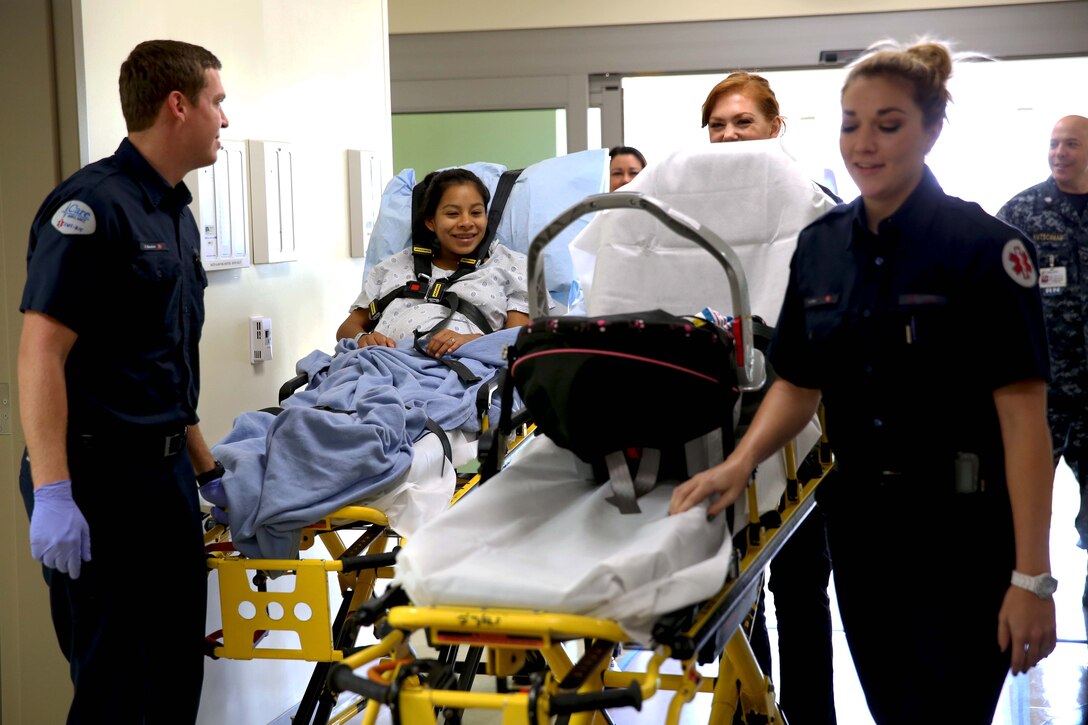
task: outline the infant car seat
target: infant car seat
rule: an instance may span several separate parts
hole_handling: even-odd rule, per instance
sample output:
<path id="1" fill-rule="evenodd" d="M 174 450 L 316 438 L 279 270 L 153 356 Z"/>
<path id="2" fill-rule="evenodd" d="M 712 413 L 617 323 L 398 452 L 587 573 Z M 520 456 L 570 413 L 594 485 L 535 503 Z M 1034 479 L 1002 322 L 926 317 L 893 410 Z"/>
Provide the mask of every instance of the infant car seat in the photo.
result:
<path id="1" fill-rule="evenodd" d="M 752 321 L 746 307 L 743 274 L 727 246 L 706 229 L 699 230 L 670 216 L 663 204 L 640 194 L 624 193 L 591 197 L 570 210 L 533 240 L 529 255 L 531 319 L 507 353 L 511 379 L 540 432 L 587 463 L 596 482 L 611 481 L 614 502 L 622 512 L 638 512 L 636 499 L 662 480 L 679 481 L 724 459 L 734 446 L 734 415 L 741 389 L 759 388 L 752 337 Z M 546 307 L 535 299 L 534 290 L 544 289 L 540 270 L 534 263 L 546 242 L 566 225 L 560 223 L 590 211 L 618 206 L 648 210 L 711 252 L 733 280 L 739 278 L 734 309 L 739 311 L 734 328 L 727 330 L 700 318 L 675 316 L 659 309 L 593 317 L 537 317 L 537 311 Z"/>

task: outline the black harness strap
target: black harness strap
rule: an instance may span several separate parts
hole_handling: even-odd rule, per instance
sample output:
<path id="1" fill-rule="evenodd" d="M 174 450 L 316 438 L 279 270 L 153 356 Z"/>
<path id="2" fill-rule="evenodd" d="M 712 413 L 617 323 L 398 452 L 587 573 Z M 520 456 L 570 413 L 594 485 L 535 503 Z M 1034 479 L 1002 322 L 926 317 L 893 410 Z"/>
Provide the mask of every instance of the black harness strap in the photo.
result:
<path id="1" fill-rule="evenodd" d="M 494 238 L 514 185 L 524 168 L 504 171 L 497 182 L 496 190 L 489 209 L 487 226 L 484 237 L 471 257 L 462 258 L 461 265 L 469 264 L 473 268 L 479 265 L 479 261 L 487 258 L 490 245 Z"/>
<path id="2" fill-rule="evenodd" d="M 313 406 L 313 409 L 328 412 L 332 412 L 334 413 L 351 415 L 356 413 L 356 410 L 337 409 L 327 405 L 321 405 L 319 406 Z"/>
<path id="3" fill-rule="evenodd" d="M 441 428 L 433 419 L 427 417 L 425 424 L 427 429 L 439 438 L 442 446 L 444 458 L 452 464 L 453 461 L 452 446 L 446 431 Z M 444 473 L 444 464 L 442 471 Z"/>
<path id="4" fill-rule="evenodd" d="M 426 335 L 440 330 L 447 324 L 454 311 L 451 304 L 456 298 L 448 289 L 466 275 L 478 268 L 481 262 L 488 257 L 490 247 L 514 185 L 523 168 L 504 171 L 498 181 L 488 214 L 488 222 L 484 237 L 472 253 L 460 259 L 457 270 L 447 278 L 431 281 L 434 248 L 425 244 L 413 244 L 413 262 L 416 279 L 376 300 L 371 302 L 369 308 L 371 320 L 375 322 L 392 301 L 403 296 L 421 298 L 431 302 L 451 306 L 451 313 L 443 323 L 421 334 Z M 425 189 L 422 182 L 413 188 L 413 213 L 412 232 L 414 240 L 424 239 L 429 231 L 422 218 L 421 207 Z M 460 301 L 458 310 L 486 335 L 494 331 L 482 313 L 471 303 Z"/>
<path id="5" fill-rule="evenodd" d="M 422 354 L 428 354 L 420 342 L 422 338 L 440 331 L 446 327 L 451 320 L 454 313 L 458 311 L 460 300 L 456 295 L 451 294 L 446 297 L 451 306 L 450 313 L 441 321 L 428 331 L 415 330 L 413 347 Z M 476 375 L 464 364 L 447 356 L 441 356 L 436 359 L 454 371 L 464 383 L 474 383 L 480 381 L 480 377 Z M 473 310 L 478 314 L 478 310 Z"/>
<path id="6" fill-rule="evenodd" d="M 435 280 L 431 291 L 427 297 L 428 301 L 439 303 L 450 308 L 450 312 L 442 324 L 443 328 L 451 320 L 454 312 L 459 312 L 467 318 L 480 329 L 483 334 L 491 334 L 494 330 L 484 314 L 474 305 L 461 298 L 455 293 L 448 290 L 449 285 L 448 280 Z M 441 328 L 436 328 L 422 334 L 428 334 Z"/>
<path id="7" fill-rule="evenodd" d="M 425 425 L 426 429 L 435 434 L 439 439 L 441 443 L 445 459 L 453 463 L 452 445 L 447 434 L 432 418 L 425 418 Z M 318 406 L 313 406 L 313 409 L 347 415 L 356 414 L 356 410 L 337 409 L 327 405 L 322 405 Z"/>

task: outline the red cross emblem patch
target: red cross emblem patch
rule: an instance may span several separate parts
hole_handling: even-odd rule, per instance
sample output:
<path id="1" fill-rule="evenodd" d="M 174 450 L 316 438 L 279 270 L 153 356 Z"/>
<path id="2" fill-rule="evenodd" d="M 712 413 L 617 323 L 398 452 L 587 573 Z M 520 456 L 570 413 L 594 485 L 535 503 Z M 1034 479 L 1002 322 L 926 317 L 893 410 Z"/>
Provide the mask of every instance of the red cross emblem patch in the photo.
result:
<path id="1" fill-rule="evenodd" d="M 1005 270 L 1011 279 L 1023 287 L 1030 288 L 1036 285 L 1038 277 L 1037 270 L 1032 262 L 1031 257 L 1023 242 L 1018 239 L 1010 239 L 1004 246 L 1002 252 L 1002 263 Z"/>

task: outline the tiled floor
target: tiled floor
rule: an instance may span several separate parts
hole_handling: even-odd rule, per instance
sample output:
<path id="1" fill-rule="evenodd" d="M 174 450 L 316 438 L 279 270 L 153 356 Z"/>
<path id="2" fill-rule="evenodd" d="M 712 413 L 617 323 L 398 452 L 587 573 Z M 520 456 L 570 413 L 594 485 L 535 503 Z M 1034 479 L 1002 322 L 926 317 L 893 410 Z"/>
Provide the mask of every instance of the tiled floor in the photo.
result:
<path id="1" fill-rule="evenodd" d="M 1055 652 L 1027 674 L 1007 679 L 993 725 L 1088 725 L 1088 647 L 1084 614 L 1080 600 L 1088 567 L 1088 553 L 1077 548 L 1072 519 L 1079 503 L 1075 480 L 1063 463 L 1056 476 L 1051 541 L 1052 569 L 1060 584 L 1055 597 L 1059 643 Z M 842 725 L 873 725 L 849 655 L 832 592 L 835 659 L 835 689 L 838 720 Z M 617 725 L 639 725 L 663 722 L 670 693 L 662 693 L 645 703 L 641 712 L 619 710 L 609 713 Z M 699 695 L 684 711 L 680 725 L 706 724 L 710 695 Z M 469 712 L 464 719 L 465 725 L 496 725 L 502 721 L 497 712 Z M 773 597 L 768 598 L 768 623 L 773 651 L 776 644 Z M 383 713 L 378 722 L 383 725 L 391 722 L 388 713 Z M 636 667 L 640 660 L 637 656 L 632 662 Z M 777 666 L 773 675 L 777 679 Z"/>

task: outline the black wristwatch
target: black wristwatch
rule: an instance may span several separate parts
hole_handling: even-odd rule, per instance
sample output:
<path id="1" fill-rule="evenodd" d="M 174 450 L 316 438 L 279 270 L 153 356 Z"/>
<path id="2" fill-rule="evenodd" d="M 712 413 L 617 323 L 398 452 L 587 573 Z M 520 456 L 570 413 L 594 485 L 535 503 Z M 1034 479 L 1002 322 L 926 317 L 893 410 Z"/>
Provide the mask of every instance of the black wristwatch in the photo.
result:
<path id="1" fill-rule="evenodd" d="M 202 487 L 215 480 L 222 478 L 225 473 L 225 469 L 223 465 L 220 461 L 216 460 L 213 468 L 203 473 L 196 476 L 196 480 L 198 487 Z"/>

